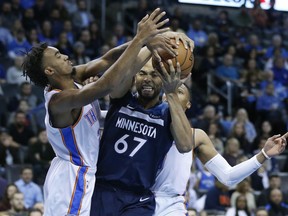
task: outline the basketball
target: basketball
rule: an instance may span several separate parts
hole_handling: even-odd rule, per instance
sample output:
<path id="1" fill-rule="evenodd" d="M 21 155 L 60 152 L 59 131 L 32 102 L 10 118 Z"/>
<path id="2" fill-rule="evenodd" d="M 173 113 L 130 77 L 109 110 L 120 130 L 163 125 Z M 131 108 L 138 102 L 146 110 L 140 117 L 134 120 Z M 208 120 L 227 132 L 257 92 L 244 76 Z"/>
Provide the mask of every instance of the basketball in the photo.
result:
<path id="1" fill-rule="evenodd" d="M 187 77 L 192 71 L 192 70 L 194 63 L 194 56 L 190 49 L 190 47 L 187 48 L 189 49 L 185 49 L 184 45 L 181 40 L 180 41 L 177 51 L 178 51 L 178 55 L 175 57 L 172 56 L 164 50 L 161 50 L 158 52 L 167 71 L 168 73 L 169 71 L 169 66 L 167 61 L 170 59 L 171 59 L 175 68 L 176 68 L 176 64 L 178 60 L 181 69 L 181 73 L 180 78 L 183 79 Z M 153 67 L 157 69 L 159 71 L 161 71 L 160 68 L 159 64 L 155 57 L 152 57 L 152 63 Z M 175 43 L 175 39 L 171 39 L 172 42 Z"/>

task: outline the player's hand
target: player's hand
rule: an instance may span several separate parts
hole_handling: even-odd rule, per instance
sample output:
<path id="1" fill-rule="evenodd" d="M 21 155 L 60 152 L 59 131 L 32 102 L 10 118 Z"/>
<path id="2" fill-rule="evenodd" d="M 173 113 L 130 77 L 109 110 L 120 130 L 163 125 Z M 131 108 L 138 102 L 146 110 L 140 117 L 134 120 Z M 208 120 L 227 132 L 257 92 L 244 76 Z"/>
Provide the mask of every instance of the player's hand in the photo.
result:
<path id="1" fill-rule="evenodd" d="M 86 78 L 88 79 L 84 80 L 82 84 L 83 84 L 83 86 L 93 82 L 95 82 L 100 78 L 97 76 L 93 76 L 95 77 Z"/>
<path id="2" fill-rule="evenodd" d="M 284 151 L 287 144 L 287 140 L 286 140 L 288 136 L 288 132 L 283 135 L 284 136 L 279 135 L 275 135 L 269 138 L 268 139 L 265 144 L 263 150 L 264 148 L 265 153 L 270 157 L 272 157 L 280 154 Z"/>
<path id="3" fill-rule="evenodd" d="M 194 48 L 195 45 L 193 40 L 191 39 L 184 33 L 169 31 L 166 32 L 162 34 L 170 38 L 174 38 L 177 46 L 179 46 L 180 41 L 182 41 L 183 44 L 185 48 L 186 49 L 190 48 L 191 52 L 193 52 Z"/>
<path id="4" fill-rule="evenodd" d="M 178 47 L 179 46 L 172 42 L 171 42 L 170 38 L 166 36 L 163 34 L 159 34 L 149 40 L 146 45 L 147 47 L 155 58 L 160 62 L 161 60 L 161 58 L 159 54 L 161 50 L 161 52 L 165 52 L 169 55 L 174 58 L 178 54 L 176 50 Z"/>
<path id="5" fill-rule="evenodd" d="M 181 70 L 179 62 L 177 62 L 176 68 L 176 72 L 171 60 L 170 59 L 167 61 L 169 65 L 169 74 L 167 71 L 163 63 L 164 62 L 159 62 L 161 71 L 159 71 L 155 68 L 156 71 L 160 77 L 163 83 L 163 88 L 166 95 L 170 93 L 176 93 L 181 84 L 180 77 Z"/>
<path id="6" fill-rule="evenodd" d="M 148 14 L 138 23 L 137 28 L 137 33 L 135 37 L 136 37 L 144 44 L 146 44 L 149 40 L 151 38 L 158 34 L 164 33 L 165 32 L 169 30 L 169 28 L 165 28 L 159 29 L 162 27 L 170 20 L 168 19 L 166 19 L 162 21 L 159 20 L 165 16 L 166 12 L 165 11 L 161 12 L 160 8 L 156 8 L 149 16 Z"/>

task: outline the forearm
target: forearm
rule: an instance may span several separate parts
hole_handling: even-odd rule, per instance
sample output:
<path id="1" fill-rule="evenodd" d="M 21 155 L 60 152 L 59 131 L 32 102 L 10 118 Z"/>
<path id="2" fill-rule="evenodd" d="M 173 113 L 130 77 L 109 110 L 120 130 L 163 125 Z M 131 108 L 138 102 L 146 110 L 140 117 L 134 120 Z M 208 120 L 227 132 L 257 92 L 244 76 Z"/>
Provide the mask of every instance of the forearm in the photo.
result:
<path id="1" fill-rule="evenodd" d="M 181 106 L 179 99 L 176 93 L 170 93 L 166 94 L 167 101 L 169 105 L 170 112 L 172 121 L 171 126 L 171 131 L 176 144 L 177 150 L 181 153 L 183 153 L 191 151 L 192 147 L 192 136 L 191 127 L 182 107 Z"/>
<path id="2" fill-rule="evenodd" d="M 231 167 L 225 159 L 219 154 L 218 154 L 206 163 L 205 166 L 214 176 L 216 176 L 219 181 L 228 186 L 231 186 L 236 184 L 240 182 L 245 178 L 252 174 L 255 171 L 260 168 L 262 163 L 266 160 L 264 156 L 261 152 L 253 157 L 235 166 Z"/>

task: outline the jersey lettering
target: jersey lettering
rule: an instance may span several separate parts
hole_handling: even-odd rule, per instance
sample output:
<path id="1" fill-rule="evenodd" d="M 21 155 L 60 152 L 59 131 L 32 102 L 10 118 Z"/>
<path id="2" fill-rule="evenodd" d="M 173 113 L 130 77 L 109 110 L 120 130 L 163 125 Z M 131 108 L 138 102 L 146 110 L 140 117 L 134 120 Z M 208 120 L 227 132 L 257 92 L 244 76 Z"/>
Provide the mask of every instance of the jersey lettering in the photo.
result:
<path id="1" fill-rule="evenodd" d="M 124 140 L 130 136 L 126 134 L 123 136 L 115 143 L 114 148 L 117 153 L 121 154 L 127 151 L 128 147 L 128 144 L 126 140 Z M 147 140 L 142 139 L 138 137 L 134 137 L 133 140 L 139 143 L 136 147 L 129 155 L 131 157 L 133 157 L 141 148 L 146 142 Z"/>

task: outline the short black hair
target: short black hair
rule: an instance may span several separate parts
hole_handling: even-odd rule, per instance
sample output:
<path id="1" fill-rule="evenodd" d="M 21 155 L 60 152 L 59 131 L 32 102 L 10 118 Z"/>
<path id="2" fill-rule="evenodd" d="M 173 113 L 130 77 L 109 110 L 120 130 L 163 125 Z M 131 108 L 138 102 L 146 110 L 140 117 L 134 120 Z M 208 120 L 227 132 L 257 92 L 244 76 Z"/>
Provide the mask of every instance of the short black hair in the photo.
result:
<path id="1" fill-rule="evenodd" d="M 32 82 L 36 85 L 40 86 L 41 87 L 46 87 L 49 83 L 47 78 L 44 72 L 43 63 L 43 56 L 44 50 L 48 47 L 47 43 L 40 43 L 40 44 L 33 47 L 31 49 L 29 52 L 25 53 L 25 57 L 24 61 L 22 65 L 23 74 L 25 77 L 29 77 Z"/>

